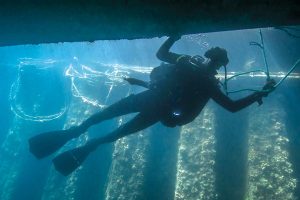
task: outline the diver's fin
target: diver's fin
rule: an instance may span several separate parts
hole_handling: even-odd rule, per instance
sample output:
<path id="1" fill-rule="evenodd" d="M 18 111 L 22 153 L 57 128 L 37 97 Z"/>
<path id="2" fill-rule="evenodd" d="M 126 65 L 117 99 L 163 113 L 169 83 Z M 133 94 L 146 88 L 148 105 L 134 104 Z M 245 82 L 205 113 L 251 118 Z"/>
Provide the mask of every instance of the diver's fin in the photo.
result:
<path id="1" fill-rule="evenodd" d="M 60 131 L 56 131 L 43 133 L 35 136 L 29 139 L 29 146 L 30 152 L 36 156 L 39 159 L 43 158 L 50 155 L 59 149 L 71 139 L 73 138 L 72 135 L 72 131 L 66 130 L 62 130 Z"/>
<path id="2" fill-rule="evenodd" d="M 75 170 L 82 164 L 89 154 L 90 152 L 94 150 L 88 143 L 87 145 L 76 148 L 65 152 L 59 155 L 52 160 L 55 167 L 57 171 L 66 176 L 70 174 Z"/>

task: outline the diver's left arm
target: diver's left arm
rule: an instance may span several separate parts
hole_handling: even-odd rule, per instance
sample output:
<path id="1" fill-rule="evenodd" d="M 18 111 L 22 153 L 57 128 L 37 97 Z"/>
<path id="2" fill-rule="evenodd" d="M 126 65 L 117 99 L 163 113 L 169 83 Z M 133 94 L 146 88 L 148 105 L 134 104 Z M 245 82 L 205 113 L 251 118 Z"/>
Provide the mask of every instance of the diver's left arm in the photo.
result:
<path id="1" fill-rule="evenodd" d="M 167 62 L 171 64 L 176 64 L 178 60 L 182 55 L 171 52 L 170 53 L 170 49 L 175 42 L 181 38 L 179 37 L 169 37 L 162 45 L 159 49 L 157 53 L 156 54 L 157 58 L 161 60 L 162 61 Z"/>
<path id="2" fill-rule="evenodd" d="M 262 98 L 262 97 L 266 96 L 266 94 L 262 92 L 255 92 L 245 97 L 238 100 L 233 100 L 231 99 L 227 96 L 218 88 L 217 88 L 215 89 L 214 89 L 211 95 L 211 98 L 220 105 L 226 109 L 231 112 L 236 112 L 245 108 L 256 102 L 261 102 Z"/>

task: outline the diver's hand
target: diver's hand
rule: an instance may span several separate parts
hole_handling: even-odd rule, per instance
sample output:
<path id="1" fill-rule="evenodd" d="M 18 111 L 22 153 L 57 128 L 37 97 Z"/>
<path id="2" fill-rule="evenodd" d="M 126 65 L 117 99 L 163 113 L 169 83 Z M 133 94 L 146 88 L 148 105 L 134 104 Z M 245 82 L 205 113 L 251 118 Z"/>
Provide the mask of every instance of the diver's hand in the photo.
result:
<path id="1" fill-rule="evenodd" d="M 274 79 L 269 79 L 271 80 L 268 80 L 264 86 L 261 91 L 259 91 L 255 92 L 255 96 L 257 103 L 258 101 L 259 106 L 263 104 L 262 98 L 265 97 L 267 97 L 269 93 L 273 91 L 275 88 L 276 83 Z"/>
<path id="2" fill-rule="evenodd" d="M 254 98 L 256 102 L 257 102 L 259 106 L 263 104 L 262 98 L 264 97 L 265 93 L 261 92 L 262 91 L 258 91 L 254 93 Z"/>
<path id="3" fill-rule="evenodd" d="M 262 91 L 260 91 L 263 95 L 263 97 L 267 97 L 269 93 L 273 91 L 275 88 L 274 86 L 276 85 L 276 81 L 273 79 L 269 79 L 271 80 L 268 80 L 262 89 Z"/>
<path id="4" fill-rule="evenodd" d="M 123 79 L 129 83 L 129 84 L 133 85 L 142 86 L 142 87 L 150 89 L 149 88 L 149 83 L 142 80 L 141 80 L 134 78 L 130 78 L 124 77 Z"/>
<path id="5" fill-rule="evenodd" d="M 133 85 L 137 82 L 136 80 L 138 79 L 128 77 L 127 79 L 127 77 L 124 77 L 122 78 L 130 84 Z"/>

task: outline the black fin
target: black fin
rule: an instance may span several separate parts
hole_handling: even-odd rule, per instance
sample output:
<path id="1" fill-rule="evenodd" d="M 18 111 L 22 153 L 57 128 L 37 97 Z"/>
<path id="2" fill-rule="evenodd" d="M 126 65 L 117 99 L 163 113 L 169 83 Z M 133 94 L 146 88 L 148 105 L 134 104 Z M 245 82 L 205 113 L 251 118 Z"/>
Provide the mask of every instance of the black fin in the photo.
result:
<path id="1" fill-rule="evenodd" d="M 80 166 L 87 157 L 92 150 L 88 145 L 84 145 L 86 146 L 79 147 L 65 152 L 59 155 L 53 159 L 53 163 L 57 171 L 66 176 L 70 174 Z"/>
<path id="2" fill-rule="evenodd" d="M 56 131 L 43 133 L 33 137 L 29 139 L 29 146 L 30 152 L 36 156 L 39 159 L 46 157 L 55 152 L 59 149 L 71 139 L 72 139 L 70 132 L 66 130 L 61 130 L 63 131 Z"/>

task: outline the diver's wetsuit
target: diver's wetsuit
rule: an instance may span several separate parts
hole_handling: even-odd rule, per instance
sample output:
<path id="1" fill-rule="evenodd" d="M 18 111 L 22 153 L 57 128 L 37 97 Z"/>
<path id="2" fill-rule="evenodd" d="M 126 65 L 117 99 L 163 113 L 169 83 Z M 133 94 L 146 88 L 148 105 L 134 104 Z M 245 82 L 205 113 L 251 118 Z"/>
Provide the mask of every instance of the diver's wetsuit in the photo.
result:
<path id="1" fill-rule="evenodd" d="M 80 126 L 73 129 L 76 133 L 76 137 L 93 125 L 105 120 L 131 113 L 138 113 L 134 118 L 106 136 L 102 138 L 103 143 L 112 142 L 120 138 L 130 134 L 144 129 L 160 121 L 165 125 L 171 127 L 184 125 L 194 120 L 199 114 L 210 98 L 226 109 L 232 112 L 240 110 L 261 99 L 263 94 L 257 92 L 239 100 L 233 101 L 220 90 L 217 79 L 215 78 L 216 70 L 210 70 L 207 66 L 187 55 L 179 55 L 168 51 L 175 41 L 170 38 L 161 46 L 157 54 L 158 58 L 169 63 L 173 64 L 171 71 L 166 77 L 151 83 L 149 89 L 138 94 L 128 96 L 100 112 L 95 114 L 85 121 Z"/>
<path id="2" fill-rule="evenodd" d="M 160 121 L 165 125 L 171 127 L 183 125 L 192 121 L 196 118 L 208 101 L 211 98 L 225 108 L 233 112 L 237 111 L 248 106 L 256 101 L 261 101 L 262 97 L 267 95 L 269 91 L 267 85 L 264 87 L 265 91 L 261 92 L 256 92 L 242 99 L 235 101 L 232 100 L 222 93 L 218 85 L 218 81 L 215 77 L 217 69 L 228 63 L 226 50 L 224 59 L 215 55 L 221 55 L 220 53 L 212 54 L 217 51 L 221 52 L 225 52 L 220 49 L 207 51 L 204 55 L 211 60 L 206 63 L 193 57 L 172 53 L 168 50 L 176 40 L 169 38 L 161 47 L 156 56 L 163 61 L 167 62 L 170 64 L 160 66 L 152 70 L 149 83 L 137 79 L 129 78 L 125 79 L 130 83 L 139 85 L 148 89 L 136 95 L 131 95 L 117 102 L 100 112 L 93 115 L 78 126 L 66 130 L 46 132 L 33 137 L 29 139 L 29 149 L 39 159 L 47 156 L 53 153 L 63 146 L 71 139 L 79 136 L 86 131 L 89 127 L 105 120 L 131 113 L 138 113 L 135 117 L 115 130 L 103 136 L 89 140 L 85 145 L 65 152 L 55 157 L 53 161 L 55 168 L 64 175 L 69 174 L 81 165 L 90 152 L 94 151 L 99 145 L 106 143 L 113 142 L 120 138 L 144 129 Z"/>

